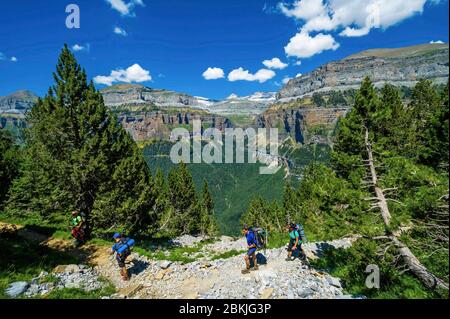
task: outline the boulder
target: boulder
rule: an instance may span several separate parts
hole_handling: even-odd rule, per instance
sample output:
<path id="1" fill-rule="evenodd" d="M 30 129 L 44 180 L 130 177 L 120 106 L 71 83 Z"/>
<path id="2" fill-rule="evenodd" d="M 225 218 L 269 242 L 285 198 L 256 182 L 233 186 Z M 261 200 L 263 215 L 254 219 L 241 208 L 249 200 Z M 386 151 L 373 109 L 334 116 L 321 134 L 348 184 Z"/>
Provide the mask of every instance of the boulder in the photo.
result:
<path id="1" fill-rule="evenodd" d="M 31 296 L 34 295 L 38 294 L 40 291 L 40 286 L 36 284 L 31 284 L 33 285 L 30 285 L 26 292 L 26 294 Z"/>
<path id="2" fill-rule="evenodd" d="M 161 269 L 165 269 L 169 268 L 172 264 L 172 262 L 170 261 L 162 261 L 159 266 L 160 266 Z"/>
<path id="3" fill-rule="evenodd" d="M 81 271 L 80 267 L 77 265 L 72 264 L 70 265 L 59 265 L 54 268 L 53 271 L 54 274 L 71 273 L 77 273 Z"/>
<path id="4" fill-rule="evenodd" d="M 332 286 L 339 288 L 341 288 L 341 284 L 339 279 L 332 277 L 328 277 L 327 280 L 328 283 Z"/>

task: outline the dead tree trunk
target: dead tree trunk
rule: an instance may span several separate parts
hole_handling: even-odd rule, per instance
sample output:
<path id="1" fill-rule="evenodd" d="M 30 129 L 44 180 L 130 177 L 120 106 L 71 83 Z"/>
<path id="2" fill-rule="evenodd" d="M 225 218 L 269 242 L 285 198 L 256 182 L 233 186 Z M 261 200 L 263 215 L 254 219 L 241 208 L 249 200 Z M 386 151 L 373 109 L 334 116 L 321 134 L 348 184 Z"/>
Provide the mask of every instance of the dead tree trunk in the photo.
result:
<path id="1" fill-rule="evenodd" d="M 383 220 L 386 226 L 390 226 L 391 215 L 388 208 L 387 201 L 382 190 L 378 185 L 378 178 L 376 172 L 371 145 L 369 139 L 369 133 L 366 128 L 365 135 L 365 140 L 366 148 L 368 155 L 368 163 L 370 171 L 371 177 L 371 181 L 373 185 L 377 200 L 377 205 L 380 209 Z"/>
<path id="2" fill-rule="evenodd" d="M 420 262 L 414 255 L 409 248 L 400 241 L 397 237 L 393 235 L 389 237 L 392 241 L 397 249 L 404 262 L 409 269 L 415 276 L 421 280 L 424 285 L 431 289 L 439 288 L 448 290 L 449 288 L 447 283 L 437 277 L 429 271 Z"/>
<path id="3" fill-rule="evenodd" d="M 426 269 L 414 255 L 410 249 L 404 244 L 403 244 L 395 234 L 388 230 L 388 237 L 393 243 L 405 264 L 412 273 L 426 286 L 431 289 L 440 288 L 448 290 L 449 289 L 448 284 L 443 281 Z M 390 224 L 391 216 L 383 190 L 378 186 L 378 179 L 375 167 L 371 145 L 369 139 L 369 132 L 366 127 L 365 134 L 365 144 L 368 156 L 368 163 L 371 179 L 376 197 L 378 208 L 379 206 L 384 223 L 388 227 Z"/>

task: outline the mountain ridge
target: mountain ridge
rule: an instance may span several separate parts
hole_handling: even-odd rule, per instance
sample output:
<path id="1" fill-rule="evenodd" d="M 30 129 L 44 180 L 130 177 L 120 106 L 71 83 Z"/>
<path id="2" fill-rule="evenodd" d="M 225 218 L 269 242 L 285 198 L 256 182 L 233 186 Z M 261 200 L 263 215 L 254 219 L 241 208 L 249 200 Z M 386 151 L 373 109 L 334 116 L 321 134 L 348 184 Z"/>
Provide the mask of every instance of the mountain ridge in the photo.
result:
<path id="1" fill-rule="evenodd" d="M 280 102 L 285 102 L 311 95 L 315 93 L 335 90 L 342 91 L 358 88 L 365 77 L 369 76 L 376 87 L 380 87 L 387 83 L 402 86 L 412 87 L 421 79 L 429 79 L 438 84 L 447 83 L 449 74 L 449 49 L 448 44 L 425 44 L 421 45 L 389 49 L 373 49 L 360 52 L 349 56 L 341 60 L 329 62 L 310 72 L 289 81 L 279 92 L 276 99 Z"/>

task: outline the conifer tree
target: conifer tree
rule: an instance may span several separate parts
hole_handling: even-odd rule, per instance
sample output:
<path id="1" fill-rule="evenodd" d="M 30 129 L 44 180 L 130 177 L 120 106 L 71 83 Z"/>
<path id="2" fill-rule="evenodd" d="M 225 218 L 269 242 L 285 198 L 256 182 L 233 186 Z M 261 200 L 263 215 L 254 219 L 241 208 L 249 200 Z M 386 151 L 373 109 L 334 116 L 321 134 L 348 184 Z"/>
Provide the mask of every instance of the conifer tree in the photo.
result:
<path id="1" fill-rule="evenodd" d="M 375 132 L 380 143 L 382 143 L 384 148 L 390 149 L 395 148 L 397 151 L 403 147 L 405 134 L 403 134 L 406 122 L 405 112 L 398 89 L 390 84 L 386 84 L 382 89 L 379 107 L 375 115 L 376 121 L 376 128 Z M 390 141 L 387 143 L 381 141 L 383 138 Z"/>
<path id="2" fill-rule="evenodd" d="M 168 192 L 166 180 L 163 171 L 159 168 L 158 168 L 155 175 L 154 183 L 154 187 L 156 194 L 155 204 L 154 209 L 155 213 L 159 216 L 162 216 L 165 212 L 168 207 L 169 203 L 168 198 Z"/>
<path id="3" fill-rule="evenodd" d="M 290 184 L 286 184 L 284 187 L 283 198 L 283 206 L 285 213 L 286 216 L 284 221 L 286 224 L 289 223 L 293 222 L 296 217 L 297 213 L 299 212 L 298 197 L 295 190 Z"/>
<path id="4" fill-rule="evenodd" d="M 382 222 L 377 222 L 383 226 L 378 237 L 392 245 L 406 267 L 427 287 L 433 289 L 437 287 L 448 289 L 448 283 L 436 276 L 427 266 L 435 267 L 435 263 L 444 264 L 438 252 L 432 260 L 412 252 L 411 247 L 420 252 L 418 242 L 427 242 L 428 247 L 434 247 L 448 251 L 448 238 L 428 238 L 419 233 L 417 226 L 426 221 L 428 216 L 435 214 L 441 198 L 448 196 L 448 175 L 446 186 L 443 182 L 445 178 L 414 162 L 430 165 L 437 154 L 432 147 L 437 143 L 433 138 L 436 126 L 432 125 L 434 116 L 439 115 L 440 101 L 439 96 L 429 81 L 420 81 L 413 90 L 412 101 L 407 115 L 401 111 L 395 92 L 389 87 L 384 87 L 382 100 L 387 104 L 379 103 L 375 90 L 369 81 L 364 81 L 357 95 L 354 109 L 350 113 L 348 118 L 339 126 L 338 140 L 334 155 L 335 162 L 340 174 L 353 182 L 353 187 L 368 192 L 365 200 L 372 205 L 365 213 L 375 210 L 379 212 Z M 393 130 L 385 121 L 393 116 L 394 123 L 406 122 L 403 127 L 409 131 L 404 138 L 400 126 Z M 405 154 L 401 147 L 392 147 L 394 141 L 400 141 L 399 136 L 407 140 L 409 148 Z M 448 222 L 440 212 L 440 218 L 438 228 L 448 230 Z M 392 152 L 385 152 L 388 148 Z M 405 244 L 408 239 L 409 245 Z"/>
<path id="5" fill-rule="evenodd" d="M 207 235 L 214 235 L 218 232 L 218 228 L 216 222 L 214 212 L 214 204 L 206 179 L 203 180 L 203 185 L 201 197 L 201 217 L 200 219 L 201 225 L 200 229 L 202 234 Z"/>
<path id="6" fill-rule="evenodd" d="M 200 208 L 197 193 L 196 195 L 195 185 L 192 176 L 185 163 L 181 162 L 176 169 L 172 169 L 169 173 L 168 178 L 169 198 L 174 210 L 174 214 L 172 222 L 177 226 L 179 234 L 192 234 L 199 233 L 200 229 Z"/>
<path id="7" fill-rule="evenodd" d="M 415 157 L 421 163 L 429 165 L 437 166 L 441 163 L 448 162 L 448 152 L 446 151 L 448 147 L 448 84 L 441 94 L 434 88 L 432 82 L 428 80 L 422 80 L 414 88 L 411 101 L 409 108 L 410 124 L 410 133 L 411 147 L 408 154 Z"/>
<path id="8" fill-rule="evenodd" d="M 379 101 L 376 90 L 367 76 L 362 83 L 360 89 L 356 92 L 355 103 L 353 108 L 346 117 L 340 120 L 336 138 L 337 141 L 334 148 L 333 157 L 333 165 L 339 176 L 347 178 L 352 182 L 354 186 L 358 186 L 364 173 L 364 168 L 358 167 L 365 152 L 364 141 L 364 132 L 366 128 L 373 133 L 374 121 L 374 114 L 379 108 Z"/>
<path id="9" fill-rule="evenodd" d="M 0 209 L 2 208 L 8 192 L 14 179 L 18 176 L 19 166 L 19 150 L 15 143 L 13 136 L 10 132 L 0 128 Z"/>
<path id="10" fill-rule="evenodd" d="M 92 82 L 88 84 L 86 74 L 66 45 L 62 50 L 53 76 L 55 83 L 44 98 L 39 100 L 26 117 L 30 126 L 26 131 L 26 162 L 24 166 L 23 175 L 13 186 L 13 195 L 9 205 L 11 209 L 29 210 L 36 211 L 49 218 L 60 212 L 68 212 L 74 209 L 81 209 L 87 216 L 88 222 L 95 230 L 112 226 L 121 227 L 128 231 L 135 231 L 151 220 L 149 216 L 153 203 L 152 185 L 150 172 L 136 146 L 128 134 L 119 124 L 116 117 L 109 112 L 103 101 L 102 95 L 96 90 Z"/>

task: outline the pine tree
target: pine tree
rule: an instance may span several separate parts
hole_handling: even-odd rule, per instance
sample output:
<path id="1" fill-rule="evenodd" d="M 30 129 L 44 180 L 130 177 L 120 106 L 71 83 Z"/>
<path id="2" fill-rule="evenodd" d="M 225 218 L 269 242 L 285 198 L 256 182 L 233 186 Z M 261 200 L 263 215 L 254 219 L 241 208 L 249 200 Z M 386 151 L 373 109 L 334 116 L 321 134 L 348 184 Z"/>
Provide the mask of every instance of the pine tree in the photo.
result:
<path id="1" fill-rule="evenodd" d="M 3 204 L 7 197 L 8 192 L 14 179 L 18 177 L 19 169 L 19 150 L 15 143 L 13 136 L 10 132 L 0 128 L 0 210 L 3 206 Z"/>
<path id="2" fill-rule="evenodd" d="M 443 89 L 441 94 L 435 89 L 430 81 L 423 80 L 419 82 L 414 89 L 410 109 L 412 115 L 414 120 L 411 126 L 414 130 L 411 134 L 415 141 L 413 150 L 412 148 L 410 153 L 415 153 L 417 160 L 421 163 L 436 167 L 441 164 L 443 165 L 448 164 L 448 126 L 449 120 L 448 89 L 448 85 Z"/>
<path id="3" fill-rule="evenodd" d="M 435 138 L 436 127 L 440 127 L 440 124 L 432 125 L 434 117 L 440 118 L 440 97 L 429 81 L 420 81 L 413 90 L 412 101 L 407 113 L 402 112 L 398 99 L 392 87 L 384 87 L 382 100 L 385 104 L 379 103 L 375 90 L 369 82 L 365 81 L 357 95 L 355 106 L 346 120 L 342 122 L 339 129 L 337 146 L 335 150 L 334 159 L 341 175 L 352 182 L 354 188 L 368 193 L 365 200 L 372 205 L 364 214 L 374 210 L 379 212 L 380 238 L 394 247 L 406 267 L 427 287 L 431 289 L 438 287 L 448 289 L 448 284 L 433 273 L 437 261 L 440 265 L 437 274 L 449 263 L 441 260 L 438 252 L 435 258 L 425 257 L 416 243 L 427 242 L 427 247 L 448 251 L 448 238 L 442 238 L 438 235 L 430 241 L 426 236 L 420 235 L 418 226 L 431 214 L 439 207 L 440 198 L 448 196 L 448 185 L 443 186 L 443 178 L 433 173 L 429 168 L 418 165 L 413 161 L 430 165 L 438 154 L 433 147 L 437 144 Z M 397 133 L 402 127 L 408 132 L 403 141 L 409 148 L 406 152 L 394 144 L 404 133 Z M 439 211 L 439 219 L 435 219 L 438 229 L 448 229 L 448 213 L 447 218 Z M 392 127 L 386 121 L 391 118 L 396 128 Z M 428 235 L 433 234 L 429 230 Z M 415 255 L 418 251 L 421 255 Z M 410 247 L 414 249 L 414 254 Z"/>
<path id="4" fill-rule="evenodd" d="M 383 147 L 390 149 L 394 148 L 398 150 L 402 148 L 404 143 L 403 138 L 404 138 L 405 116 L 405 112 L 398 89 L 390 84 L 386 84 L 381 91 L 381 97 L 379 107 L 375 114 L 376 122 L 376 138 L 379 139 L 385 138 L 390 140 L 389 143 L 379 142 L 383 144 Z"/>
<path id="5" fill-rule="evenodd" d="M 206 179 L 203 180 L 203 185 L 201 199 L 201 216 L 200 220 L 201 224 L 200 230 L 203 235 L 215 235 L 218 231 L 217 223 L 216 222 L 214 212 L 214 204 Z"/>
<path id="6" fill-rule="evenodd" d="M 173 229 L 180 229 L 174 222 L 174 208 L 169 198 L 169 193 L 168 184 L 165 177 L 164 173 L 159 167 L 156 172 L 154 184 L 155 193 L 157 194 L 154 207 L 154 211 L 159 221 L 158 232 L 170 235 L 173 233 Z"/>
<path id="7" fill-rule="evenodd" d="M 176 169 L 172 169 L 169 173 L 168 178 L 169 198 L 174 210 L 173 224 L 177 225 L 178 231 L 176 234 L 192 234 L 199 233 L 200 229 L 200 210 L 201 210 L 195 188 L 195 185 L 192 176 L 185 163 L 181 162 Z"/>
<path id="8" fill-rule="evenodd" d="M 154 210 L 155 212 L 158 216 L 162 216 L 165 212 L 169 204 L 168 197 L 168 192 L 167 185 L 163 171 L 159 168 L 158 168 L 155 175 L 154 184 L 155 193 L 157 194 L 155 202 Z"/>
<path id="9" fill-rule="evenodd" d="M 421 80 L 416 85 L 413 90 L 410 104 L 408 108 L 408 121 L 409 119 L 408 142 L 409 147 L 407 155 L 414 158 L 418 161 L 425 164 L 432 164 L 436 165 L 436 159 L 437 159 L 434 148 L 435 145 L 430 143 L 434 143 L 432 136 L 434 135 L 431 131 L 436 129 L 436 123 L 438 127 L 440 125 L 435 122 L 441 112 L 441 101 L 438 93 L 433 86 L 432 82 L 428 80 Z M 445 115 L 445 108 L 442 110 Z"/>
<path id="10" fill-rule="evenodd" d="M 375 121 L 375 112 L 380 109 L 377 93 L 370 79 L 366 77 L 362 83 L 360 89 L 356 92 L 355 103 L 353 108 L 346 117 L 340 120 L 336 136 L 336 142 L 332 156 L 333 158 L 333 165 L 339 176 L 349 179 L 356 188 L 359 184 L 362 177 L 365 173 L 363 168 L 359 167 L 365 150 L 364 141 L 364 134 L 366 127 L 371 132 L 377 131 L 372 129 L 376 126 Z"/>
<path id="11" fill-rule="evenodd" d="M 37 211 L 46 217 L 50 218 L 59 212 L 67 212 L 74 209 L 81 209 L 87 216 L 88 222 L 95 230 L 112 226 L 121 227 L 129 231 L 135 231 L 149 221 L 150 210 L 153 205 L 152 185 L 150 172 L 136 146 L 128 134 L 119 124 L 116 117 L 111 114 L 104 104 L 102 96 L 95 88 L 92 82 L 88 84 L 86 75 L 67 46 L 63 47 L 54 75 L 55 83 L 46 96 L 38 101 L 26 117 L 30 126 L 26 131 L 26 160 L 22 177 L 14 185 L 10 208 Z"/>
<path id="12" fill-rule="evenodd" d="M 246 224 L 250 227 L 267 227 L 273 224 L 270 218 L 270 212 L 269 203 L 260 197 L 257 197 L 250 202 L 248 210 L 242 215 L 241 220 L 241 224 Z"/>
<path id="13" fill-rule="evenodd" d="M 297 194 L 295 190 L 290 184 L 286 184 L 284 188 L 283 197 L 283 207 L 285 212 L 286 218 L 282 221 L 286 224 L 293 222 L 299 210 L 298 199 L 298 198 Z"/>

